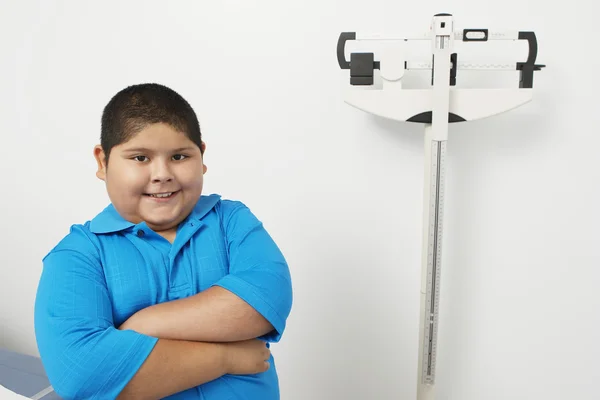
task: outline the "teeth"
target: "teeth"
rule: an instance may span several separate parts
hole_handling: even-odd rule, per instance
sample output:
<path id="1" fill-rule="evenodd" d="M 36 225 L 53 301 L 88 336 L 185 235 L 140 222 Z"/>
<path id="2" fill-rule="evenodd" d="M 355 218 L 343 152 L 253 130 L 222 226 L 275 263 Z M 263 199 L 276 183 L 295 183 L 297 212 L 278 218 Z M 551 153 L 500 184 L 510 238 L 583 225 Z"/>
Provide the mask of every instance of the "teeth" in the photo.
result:
<path id="1" fill-rule="evenodd" d="M 162 198 L 168 197 L 172 195 L 172 192 L 168 193 L 156 194 L 150 194 L 151 197 L 155 197 Z"/>

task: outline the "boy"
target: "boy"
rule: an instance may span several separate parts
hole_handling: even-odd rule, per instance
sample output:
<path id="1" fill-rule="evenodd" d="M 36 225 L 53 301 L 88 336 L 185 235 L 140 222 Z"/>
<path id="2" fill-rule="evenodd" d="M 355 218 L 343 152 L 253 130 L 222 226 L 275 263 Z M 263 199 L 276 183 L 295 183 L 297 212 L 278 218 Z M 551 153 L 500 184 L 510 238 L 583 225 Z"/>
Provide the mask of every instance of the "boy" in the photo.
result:
<path id="1" fill-rule="evenodd" d="M 205 149 L 195 111 L 179 94 L 157 83 L 130 86 L 116 94 L 105 107 L 102 117 L 101 142 L 93 151 L 98 165 L 97 177 L 104 181 L 111 203 L 96 217 L 82 225 L 73 225 L 69 233 L 45 258 L 35 303 L 35 329 L 38 348 L 49 379 L 58 395 L 66 399 L 134 399 L 279 400 L 278 376 L 267 343 L 280 341 L 292 304 L 291 278 L 285 259 L 261 223 L 243 203 L 201 194 L 206 167 L 202 161 Z"/>

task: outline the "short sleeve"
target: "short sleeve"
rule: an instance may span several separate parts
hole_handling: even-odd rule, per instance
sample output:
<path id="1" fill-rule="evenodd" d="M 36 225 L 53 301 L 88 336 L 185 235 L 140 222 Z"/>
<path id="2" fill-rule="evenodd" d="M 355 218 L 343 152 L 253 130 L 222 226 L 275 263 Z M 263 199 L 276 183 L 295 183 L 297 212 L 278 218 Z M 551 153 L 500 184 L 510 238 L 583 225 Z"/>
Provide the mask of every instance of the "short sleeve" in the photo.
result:
<path id="1" fill-rule="evenodd" d="M 142 365 L 158 340 L 132 331 L 119 331 L 113 323 L 111 302 L 97 251 L 84 227 L 74 226 L 67 237 L 43 259 L 43 269 L 37 291 L 34 314 L 36 339 L 42 361 L 51 384 L 58 395 L 65 399 L 99 399 L 116 398 Z"/>
<path id="2" fill-rule="evenodd" d="M 291 311 L 293 298 L 291 277 L 288 265 L 282 253 L 261 222 L 243 203 L 231 201 L 224 201 L 223 210 L 224 231 L 226 236 L 229 258 L 229 274 L 214 284 L 232 292 L 244 300 L 271 323 L 275 330 L 262 338 L 268 341 L 276 342 L 280 340 L 285 328 L 287 319 Z"/>

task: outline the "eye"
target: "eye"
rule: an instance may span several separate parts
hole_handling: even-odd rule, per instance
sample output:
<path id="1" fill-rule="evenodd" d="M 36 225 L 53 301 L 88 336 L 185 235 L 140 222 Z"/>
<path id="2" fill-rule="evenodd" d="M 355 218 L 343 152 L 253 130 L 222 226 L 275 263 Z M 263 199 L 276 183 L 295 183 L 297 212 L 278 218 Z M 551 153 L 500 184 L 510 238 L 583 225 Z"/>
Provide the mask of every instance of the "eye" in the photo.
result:
<path id="1" fill-rule="evenodd" d="M 180 161 L 186 158 L 187 158 L 187 156 L 182 154 L 177 154 L 173 156 L 173 160 L 178 161 Z"/>
<path id="2" fill-rule="evenodd" d="M 133 157 L 133 160 L 140 162 L 144 162 L 148 160 L 148 158 L 146 156 L 141 155 Z"/>

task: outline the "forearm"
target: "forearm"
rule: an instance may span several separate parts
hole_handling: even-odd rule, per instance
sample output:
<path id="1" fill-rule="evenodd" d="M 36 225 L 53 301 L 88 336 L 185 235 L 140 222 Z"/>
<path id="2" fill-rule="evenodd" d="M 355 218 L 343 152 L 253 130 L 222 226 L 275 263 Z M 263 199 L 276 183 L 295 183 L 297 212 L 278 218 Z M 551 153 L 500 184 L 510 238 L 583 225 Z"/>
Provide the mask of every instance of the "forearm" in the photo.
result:
<path id="1" fill-rule="evenodd" d="M 226 372 L 223 349 L 221 344 L 159 339 L 151 353 L 136 374 L 120 394 L 118 399 L 159 399 L 202 384 L 213 380 L 225 374 Z"/>
<path id="2" fill-rule="evenodd" d="M 144 334 L 158 338 L 209 342 L 228 342 L 245 340 L 259 337 L 272 331 L 273 327 L 266 319 L 247 303 L 231 292 L 216 286 L 191 297 L 155 305 L 139 311 L 127 321 L 121 329 L 131 329 Z"/>

